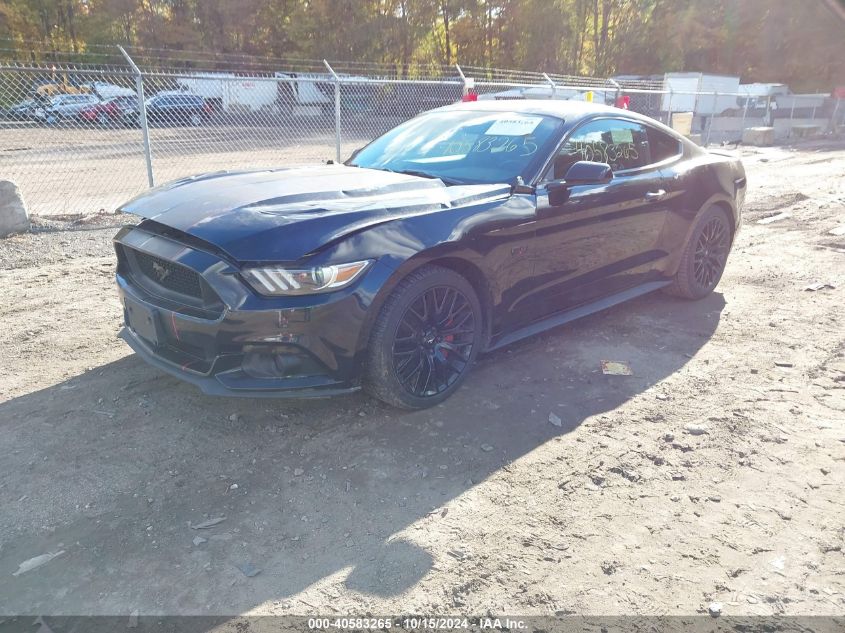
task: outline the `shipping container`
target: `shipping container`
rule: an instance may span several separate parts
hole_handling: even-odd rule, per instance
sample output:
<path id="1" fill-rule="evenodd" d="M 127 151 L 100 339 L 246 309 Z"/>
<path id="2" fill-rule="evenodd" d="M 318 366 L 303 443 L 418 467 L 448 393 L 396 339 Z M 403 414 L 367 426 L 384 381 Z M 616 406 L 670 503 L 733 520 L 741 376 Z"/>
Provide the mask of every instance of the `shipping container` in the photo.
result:
<path id="1" fill-rule="evenodd" d="M 665 73 L 663 89 L 668 92 L 663 95 L 662 105 L 661 109 L 665 112 L 692 112 L 697 116 L 711 116 L 737 107 L 737 96 L 739 92 L 740 81 L 738 77 L 692 72 Z"/>

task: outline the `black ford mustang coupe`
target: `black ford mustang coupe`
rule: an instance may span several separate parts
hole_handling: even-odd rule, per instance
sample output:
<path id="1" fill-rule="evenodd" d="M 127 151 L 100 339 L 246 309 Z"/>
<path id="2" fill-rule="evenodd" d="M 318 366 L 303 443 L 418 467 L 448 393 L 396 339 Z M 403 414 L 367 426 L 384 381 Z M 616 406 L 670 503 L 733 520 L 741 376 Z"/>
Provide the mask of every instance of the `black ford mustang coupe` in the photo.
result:
<path id="1" fill-rule="evenodd" d="M 356 153 L 343 165 L 216 173 L 182 179 L 157 188 L 125 204 L 121 210 L 144 218 L 137 226 L 125 227 L 114 237 L 118 260 L 117 281 L 127 324 L 120 336 L 146 361 L 213 394 L 255 396 L 322 396 L 363 388 L 384 401 L 403 408 L 421 408 L 440 403 L 458 388 L 478 354 L 659 288 L 690 300 L 706 296 L 719 282 L 740 221 L 747 179 L 738 159 L 704 150 L 652 119 L 622 110 L 578 101 L 464 102 L 427 112 L 394 128 Z"/>

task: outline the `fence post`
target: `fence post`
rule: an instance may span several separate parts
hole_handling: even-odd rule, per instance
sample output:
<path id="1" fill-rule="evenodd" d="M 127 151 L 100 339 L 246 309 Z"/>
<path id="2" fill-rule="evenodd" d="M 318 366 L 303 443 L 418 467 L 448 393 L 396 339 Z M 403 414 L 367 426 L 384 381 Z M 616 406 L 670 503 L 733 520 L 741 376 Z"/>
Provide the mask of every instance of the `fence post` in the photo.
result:
<path id="1" fill-rule="evenodd" d="M 837 98 L 835 100 L 833 111 L 832 111 L 826 131 L 829 132 L 836 133 L 837 129 L 837 121 L 836 119 L 841 99 Z"/>
<path id="2" fill-rule="evenodd" d="M 667 125 L 673 128 L 673 111 L 672 107 L 673 95 L 673 90 L 670 85 L 669 90 L 669 94 L 667 114 Z"/>
<path id="3" fill-rule="evenodd" d="M 774 120 L 772 111 L 771 106 L 771 95 L 768 95 L 766 99 L 766 110 L 764 122 L 764 126 L 769 127 L 774 127 Z"/>
<path id="4" fill-rule="evenodd" d="M 796 96 L 793 96 L 791 105 L 790 114 L 790 123 L 789 127 L 788 138 L 791 138 L 792 134 L 792 127 L 794 123 L 794 112 L 796 100 Z"/>
<path id="5" fill-rule="evenodd" d="M 741 124 L 740 135 L 740 141 L 744 133 L 745 125 L 747 116 L 749 97 L 746 97 L 744 100 L 743 112 Z"/>
<path id="6" fill-rule="evenodd" d="M 616 81 L 612 78 L 606 79 L 606 83 L 611 83 L 612 86 L 614 86 L 615 92 L 614 101 L 614 105 L 619 102 L 619 99 L 621 95 L 621 85 Z M 605 100 L 606 104 L 606 98 Z"/>
<path id="7" fill-rule="evenodd" d="M 542 75 L 547 82 L 549 83 L 552 89 L 552 99 L 556 99 L 557 93 L 557 86 L 555 82 L 550 78 L 548 74 L 544 72 Z"/>
<path id="8" fill-rule="evenodd" d="M 455 67 L 461 79 L 462 83 L 462 97 L 464 97 L 468 94 L 469 90 L 468 81 L 461 68 L 458 64 L 455 64 Z"/>
<path id="9" fill-rule="evenodd" d="M 328 62 L 325 58 L 323 62 L 326 67 L 333 77 L 334 83 L 335 127 L 336 159 L 337 164 L 341 162 L 341 101 L 340 88 L 341 84 L 340 79 Z"/>
<path id="10" fill-rule="evenodd" d="M 139 107 L 139 117 L 142 133 L 143 144 L 149 187 L 155 187 L 155 182 L 152 161 L 151 148 L 144 92 L 143 80 L 143 76 L 139 68 L 122 46 L 118 46 L 120 51 L 132 69 L 136 77 L 136 89 Z"/>
<path id="11" fill-rule="evenodd" d="M 704 141 L 704 147 L 709 146 L 712 131 L 712 127 L 716 114 L 716 105 L 718 97 L 718 92 L 714 91 L 713 96 L 713 104 L 711 112 L 709 119 L 709 123 L 707 129 L 706 138 Z"/>

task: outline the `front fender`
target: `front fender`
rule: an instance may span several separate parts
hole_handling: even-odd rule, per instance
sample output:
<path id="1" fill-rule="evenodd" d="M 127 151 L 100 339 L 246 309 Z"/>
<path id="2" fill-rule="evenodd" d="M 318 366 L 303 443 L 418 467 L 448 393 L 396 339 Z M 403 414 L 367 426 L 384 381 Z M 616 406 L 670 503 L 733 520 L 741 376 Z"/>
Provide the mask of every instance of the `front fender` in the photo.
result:
<path id="1" fill-rule="evenodd" d="M 502 291 L 501 271 L 497 264 L 500 252 L 515 233 L 534 230 L 528 227 L 535 217 L 535 206 L 530 196 L 513 196 L 506 200 L 390 222 L 351 236 L 321 255 L 328 261 L 340 261 L 354 256 L 359 259 L 370 257 L 393 271 L 379 289 L 371 304 L 359 337 L 358 346 L 359 353 L 367 348 L 372 327 L 387 298 L 405 277 L 422 266 L 433 263 L 451 268 L 468 278 L 476 290 L 485 308 L 486 331 L 489 335 L 492 312 Z"/>

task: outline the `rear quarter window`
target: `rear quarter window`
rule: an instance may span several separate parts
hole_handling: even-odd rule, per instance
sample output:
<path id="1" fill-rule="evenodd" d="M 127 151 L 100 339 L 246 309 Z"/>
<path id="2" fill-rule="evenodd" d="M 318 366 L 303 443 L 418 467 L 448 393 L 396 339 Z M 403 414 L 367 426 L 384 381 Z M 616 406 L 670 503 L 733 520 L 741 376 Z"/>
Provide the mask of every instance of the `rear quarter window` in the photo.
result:
<path id="1" fill-rule="evenodd" d="M 670 135 L 651 127 L 648 127 L 648 136 L 651 158 L 651 163 L 659 163 L 681 154 L 682 151 L 681 142 Z"/>

